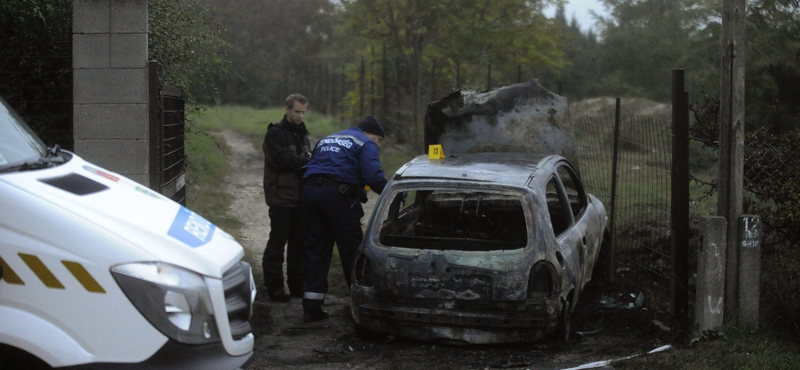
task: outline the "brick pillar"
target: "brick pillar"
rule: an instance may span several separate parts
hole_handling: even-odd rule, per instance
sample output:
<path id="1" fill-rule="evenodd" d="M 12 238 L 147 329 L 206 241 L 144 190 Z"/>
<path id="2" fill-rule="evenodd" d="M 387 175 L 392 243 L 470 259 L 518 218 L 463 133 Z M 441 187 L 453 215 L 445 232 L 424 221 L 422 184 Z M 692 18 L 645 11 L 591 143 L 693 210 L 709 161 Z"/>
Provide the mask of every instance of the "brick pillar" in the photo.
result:
<path id="1" fill-rule="evenodd" d="M 148 151 L 148 75 L 147 71 L 148 53 L 148 13 L 147 0 L 73 0 L 73 48 L 74 132 L 75 152 L 85 159 L 143 184 L 149 184 Z"/>

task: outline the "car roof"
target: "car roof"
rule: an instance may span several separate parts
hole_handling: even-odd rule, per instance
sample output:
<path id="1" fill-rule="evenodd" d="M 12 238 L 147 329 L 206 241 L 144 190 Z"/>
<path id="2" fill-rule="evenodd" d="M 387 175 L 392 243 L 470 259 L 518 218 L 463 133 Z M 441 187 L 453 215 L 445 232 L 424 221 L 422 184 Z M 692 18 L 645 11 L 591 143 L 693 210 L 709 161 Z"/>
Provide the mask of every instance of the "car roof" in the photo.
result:
<path id="1" fill-rule="evenodd" d="M 466 180 L 517 186 L 525 186 L 531 177 L 538 169 L 543 159 L 547 159 L 555 156 L 534 155 L 523 153 L 467 153 L 447 157 L 440 159 L 430 159 L 426 156 L 419 156 L 400 168 L 395 174 L 394 179 L 423 179 Z"/>

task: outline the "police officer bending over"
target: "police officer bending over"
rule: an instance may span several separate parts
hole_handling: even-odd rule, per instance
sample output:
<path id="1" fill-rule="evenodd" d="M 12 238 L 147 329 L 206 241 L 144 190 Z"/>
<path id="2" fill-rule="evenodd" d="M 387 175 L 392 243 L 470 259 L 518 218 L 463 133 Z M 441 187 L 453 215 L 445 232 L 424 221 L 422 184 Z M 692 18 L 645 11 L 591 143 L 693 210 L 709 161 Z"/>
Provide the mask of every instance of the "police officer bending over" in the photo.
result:
<path id="1" fill-rule="evenodd" d="M 381 167 L 378 148 L 384 136 L 383 128 L 373 116 L 367 116 L 356 126 L 327 137 L 318 142 L 304 176 L 304 185 L 302 189 L 302 204 L 305 221 L 304 285 L 303 306 L 304 311 L 303 322 L 321 321 L 330 317 L 321 307 L 328 290 L 327 277 L 330 265 L 334 242 L 338 248 L 347 285 L 351 285 L 351 272 L 356 252 L 363 238 L 361 219 L 364 215 L 361 203 L 366 202 L 365 184 L 380 195 L 387 182 Z"/>
<path id="2" fill-rule="evenodd" d="M 262 266 L 264 274 L 264 282 L 270 301 L 285 302 L 290 301 L 290 296 L 302 297 L 303 274 L 302 269 L 303 240 L 302 231 L 302 209 L 300 205 L 300 189 L 302 177 L 302 169 L 310 160 L 310 147 L 307 129 L 302 121 L 309 101 L 301 94 L 293 94 L 286 98 L 286 114 L 278 124 L 270 124 L 264 139 L 263 148 L 265 155 L 264 178 L 264 190 L 271 227 L 269 237 L 262 260 Z M 288 295 L 284 289 L 283 269 L 284 255 L 284 247 L 288 244 L 286 251 Z"/>

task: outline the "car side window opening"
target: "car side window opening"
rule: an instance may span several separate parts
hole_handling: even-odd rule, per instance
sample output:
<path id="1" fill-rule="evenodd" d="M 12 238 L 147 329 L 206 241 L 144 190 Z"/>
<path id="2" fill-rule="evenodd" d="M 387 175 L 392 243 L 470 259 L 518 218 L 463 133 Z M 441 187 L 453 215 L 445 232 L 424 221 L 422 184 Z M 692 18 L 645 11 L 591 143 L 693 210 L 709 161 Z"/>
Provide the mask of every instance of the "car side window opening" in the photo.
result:
<path id="1" fill-rule="evenodd" d="M 587 198 L 579 181 L 573 172 L 565 165 L 561 165 L 557 167 L 557 172 L 567 196 L 573 214 L 576 219 L 580 218 L 580 217 L 587 206 Z"/>
<path id="2" fill-rule="evenodd" d="M 564 203 L 564 197 L 561 189 L 555 177 L 551 177 L 546 186 L 546 193 L 547 205 L 553 231 L 556 237 L 559 237 L 563 232 L 567 230 L 572 223 L 572 217 L 568 208 Z"/>
<path id="3" fill-rule="evenodd" d="M 528 245 L 528 229 L 521 194 L 515 194 L 457 189 L 419 189 L 394 193 L 389 209 L 381 224 L 379 240 L 383 245 L 410 248 L 442 250 L 485 251 L 496 250 L 521 249 Z"/>

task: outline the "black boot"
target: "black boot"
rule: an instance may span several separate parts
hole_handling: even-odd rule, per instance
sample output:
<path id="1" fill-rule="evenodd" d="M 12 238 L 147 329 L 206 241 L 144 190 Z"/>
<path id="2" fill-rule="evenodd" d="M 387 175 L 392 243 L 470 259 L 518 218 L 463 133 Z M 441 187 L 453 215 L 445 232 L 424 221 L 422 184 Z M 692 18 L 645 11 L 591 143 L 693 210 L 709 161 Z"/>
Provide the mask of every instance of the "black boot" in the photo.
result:
<path id="1" fill-rule="evenodd" d="M 316 311 L 308 312 L 304 313 L 303 318 L 303 322 L 314 322 L 324 320 L 329 318 L 329 314 L 325 311 L 321 309 L 320 309 Z"/>

